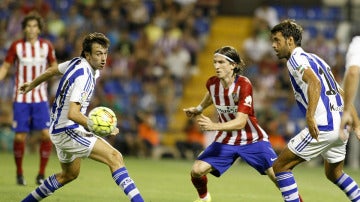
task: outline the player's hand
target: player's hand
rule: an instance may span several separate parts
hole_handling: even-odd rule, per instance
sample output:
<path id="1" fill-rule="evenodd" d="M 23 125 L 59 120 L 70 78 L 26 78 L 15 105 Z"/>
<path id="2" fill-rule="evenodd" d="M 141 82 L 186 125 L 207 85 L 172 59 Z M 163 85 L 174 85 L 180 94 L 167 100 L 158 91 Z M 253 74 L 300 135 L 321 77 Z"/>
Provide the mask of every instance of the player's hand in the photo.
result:
<path id="1" fill-rule="evenodd" d="M 311 118 L 306 118 L 307 125 L 309 130 L 309 132 L 312 138 L 316 139 L 318 142 L 318 137 L 319 133 L 320 133 L 318 128 L 317 125 L 316 121 L 315 121 L 314 117 L 309 117 Z"/>
<path id="2" fill-rule="evenodd" d="M 356 136 L 360 142 L 360 127 L 355 127 L 353 131 Z"/>
<path id="3" fill-rule="evenodd" d="M 349 136 L 349 132 L 351 131 L 351 127 L 353 119 L 352 120 L 351 112 L 347 111 L 344 111 L 341 119 L 339 135 L 341 140 L 345 142 L 346 141 L 348 140 Z"/>
<path id="4" fill-rule="evenodd" d="M 196 116 L 201 114 L 202 112 L 197 110 L 196 107 L 189 107 L 191 108 L 186 108 L 182 110 L 185 112 L 185 113 L 187 117 L 192 118 Z"/>
<path id="5" fill-rule="evenodd" d="M 201 114 L 197 120 L 198 123 L 201 129 L 201 130 L 205 131 L 209 131 L 214 129 L 212 128 L 214 124 L 210 118 L 202 114 Z"/>
<path id="6" fill-rule="evenodd" d="M 22 84 L 19 88 L 19 92 L 20 94 L 24 94 L 32 90 L 31 86 L 30 88 L 30 83 L 26 83 Z"/>
<path id="7" fill-rule="evenodd" d="M 341 119 L 340 128 L 343 129 L 348 125 L 348 126 L 352 125 L 353 121 L 353 118 L 350 111 L 344 111 Z"/>
<path id="8" fill-rule="evenodd" d="M 109 134 L 112 135 L 117 135 L 119 133 L 119 129 L 117 127 Z"/>

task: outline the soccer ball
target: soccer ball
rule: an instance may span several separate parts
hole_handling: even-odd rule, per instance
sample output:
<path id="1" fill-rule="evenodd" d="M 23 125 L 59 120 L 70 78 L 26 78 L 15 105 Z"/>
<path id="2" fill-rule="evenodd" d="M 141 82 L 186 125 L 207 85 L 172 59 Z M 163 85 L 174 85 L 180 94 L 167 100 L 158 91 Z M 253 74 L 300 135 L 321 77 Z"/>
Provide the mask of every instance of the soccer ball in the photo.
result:
<path id="1" fill-rule="evenodd" d="M 101 106 L 93 109 L 89 112 L 88 117 L 87 123 L 89 130 L 97 135 L 101 136 L 105 136 L 111 134 L 109 133 L 113 132 L 117 125 L 117 119 L 115 114 L 111 109 L 106 107 Z"/>

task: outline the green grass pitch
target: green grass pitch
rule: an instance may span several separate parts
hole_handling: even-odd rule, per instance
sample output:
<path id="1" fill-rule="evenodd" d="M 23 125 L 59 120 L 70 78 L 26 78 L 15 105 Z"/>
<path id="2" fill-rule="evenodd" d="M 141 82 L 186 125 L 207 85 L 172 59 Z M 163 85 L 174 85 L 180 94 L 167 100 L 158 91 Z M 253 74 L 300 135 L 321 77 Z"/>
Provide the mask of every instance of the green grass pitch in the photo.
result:
<path id="1" fill-rule="evenodd" d="M 141 159 L 129 157 L 125 157 L 125 162 L 131 176 L 134 180 L 146 202 L 190 202 L 197 198 L 196 192 L 191 183 L 189 173 L 192 165 L 192 161 L 179 160 L 159 160 Z M 246 164 L 240 161 L 233 165 L 224 175 L 219 178 L 208 175 L 208 188 L 212 195 L 213 202 L 281 202 L 282 200 L 280 193 L 266 176 L 261 176 L 253 169 Z M 56 190 L 55 194 L 42 201 L 57 202 L 90 202 L 129 201 L 123 193 L 116 185 L 112 179 L 108 167 L 98 162 L 85 158 L 82 162 L 80 175 L 76 180 L 57 191 Z M 24 175 L 27 182 L 27 186 L 17 186 L 15 183 L 15 169 L 13 157 L 11 153 L 0 153 L 0 201 L 7 202 L 18 202 L 36 187 L 35 182 L 39 161 L 37 154 L 26 154 L 24 161 Z M 310 167 L 307 165 L 301 165 L 294 169 L 294 174 L 298 183 L 299 188 L 305 202 L 337 202 L 348 201 L 344 193 L 326 179 L 322 167 Z M 60 171 L 60 167 L 56 155 L 52 155 L 48 165 L 46 174 L 51 174 Z M 360 172 L 356 170 L 344 169 L 349 174 L 358 182 L 360 182 Z"/>

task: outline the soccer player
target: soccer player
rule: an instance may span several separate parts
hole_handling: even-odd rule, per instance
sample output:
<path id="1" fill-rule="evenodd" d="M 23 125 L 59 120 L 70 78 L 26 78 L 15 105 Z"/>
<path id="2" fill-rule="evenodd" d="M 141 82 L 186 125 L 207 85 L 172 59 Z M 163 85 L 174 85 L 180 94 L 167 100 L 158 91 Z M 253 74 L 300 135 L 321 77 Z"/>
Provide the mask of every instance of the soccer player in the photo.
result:
<path id="1" fill-rule="evenodd" d="M 50 137 L 56 148 L 62 171 L 49 177 L 38 187 L 27 196 L 23 201 L 28 202 L 39 201 L 52 194 L 58 189 L 70 182 L 78 177 L 80 170 L 81 159 L 86 157 L 103 163 L 109 166 L 113 178 L 116 183 L 124 192 L 132 202 L 142 202 L 144 201 L 134 182 L 130 177 L 124 163 L 122 155 L 114 148 L 103 139 L 88 131 L 86 111 L 94 91 L 96 79 L 99 75 L 99 71 L 105 67 L 110 42 L 106 36 L 101 33 L 90 33 L 83 39 L 81 57 L 76 57 L 69 61 L 62 63 L 56 68 L 49 69 L 30 83 L 26 83 L 20 87 L 21 92 L 26 93 L 42 82 L 57 74 L 63 74 L 59 84 L 51 111 Z M 112 133 L 117 134 L 118 129 Z"/>
<path id="2" fill-rule="evenodd" d="M 358 124 L 353 124 L 353 120 L 351 112 L 351 106 L 354 102 L 355 97 L 356 95 L 359 82 L 360 66 L 360 59 L 358 51 L 360 47 L 360 36 L 354 36 L 350 44 L 349 45 L 348 50 L 346 56 L 346 70 L 344 78 L 344 92 L 344 110 L 341 122 L 340 128 L 345 128 L 346 125 L 360 125 Z M 360 141 L 360 128 L 353 128 L 356 135 Z M 344 135 L 343 133 L 340 134 Z"/>
<path id="3" fill-rule="evenodd" d="M 241 71 L 244 64 L 237 51 L 232 47 L 228 46 L 224 46 L 214 52 L 213 61 L 216 75 L 209 78 L 206 84 L 207 92 L 198 106 L 184 109 L 184 111 L 189 118 L 197 117 L 197 121 L 203 131 L 216 131 L 216 136 L 214 141 L 197 158 L 192 166 L 191 175 L 192 182 L 197 191 L 200 198 L 195 201 L 200 202 L 202 201 L 211 202 L 211 197 L 207 189 L 207 174 L 210 173 L 219 178 L 235 161 L 239 157 L 263 175 L 267 174 L 270 179 L 276 184 L 275 176 L 272 167 L 273 162 L 277 157 L 269 142 L 267 133 L 259 126 L 254 113 L 252 86 L 248 78 L 241 75 Z M 219 122 L 215 123 L 208 117 L 201 114 L 203 110 L 213 104 L 218 112 Z"/>
<path id="4" fill-rule="evenodd" d="M 339 133 L 344 128 L 339 128 L 343 108 L 342 91 L 338 84 L 335 80 L 328 64 L 322 59 L 314 54 L 306 52 L 301 48 L 302 32 L 302 27 L 291 20 L 285 20 L 271 28 L 272 46 L 279 59 L 286 59 L 291 82 L 297 102 L 306 119 L 307 127 L 289 141 L 288 145 L 281 153 L 278 158 L 274 163 L 273 167 L 279 187 L 285 202 L 299 202 L 298 188 L 292 172 L 293 168 L 304 161 L 308 161 L 320 155 L 323 157 L 326 177 L 344 191 L 348 198 L 353 202 L 360 201 L 360 191 L 356 182 L 348 175 L 343 170 L 347 141 L 340 138 Z"/>
<path id="5" fill-rule="evenodd" d="M 2 81 L 14 63 L 16 68 L 15 79 L 13 111 L 13 119 L 14 117 L 13 127 L 15 134 L 13 149 L 14 153 L 16 167 L 17 181 L 17 185 L 27 185 L 23 175 L 23 169 L 22 164 L 25 148 L 26 135 L 33 131 L 41 132 L 40 153 L 40 168 L 36 180 L 36 184 L 41 184 L 44 179 L 45 170 L 52 148 L 52 144 L 50 140 L 49 131 L 50 117 L 47 90 L 47 85 L 44 83 L 27 94 L 19 94 L 18 87 L 25 82 L 29 82 L 49 68 L 57 66 L 57 62 L 52 44 L 48 41 L 38 37 L 43 28 L 43 21 L 39 14 L 33 12 L 23 18 L 22 27 L 24 34 L 24 38 L 14 41 L 11 45 L 7 53 L 5 60 L 0 69 L 0 79 Z"/>

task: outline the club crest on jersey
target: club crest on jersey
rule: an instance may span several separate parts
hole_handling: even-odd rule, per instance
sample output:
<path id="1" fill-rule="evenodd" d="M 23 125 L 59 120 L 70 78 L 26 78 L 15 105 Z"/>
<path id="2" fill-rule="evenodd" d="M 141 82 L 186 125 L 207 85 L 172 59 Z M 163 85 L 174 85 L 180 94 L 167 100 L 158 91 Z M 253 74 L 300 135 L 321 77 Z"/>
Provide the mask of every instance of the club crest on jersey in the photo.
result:
<path id="1" fill-rule="evenodd" d="M 244 105 L 251 106 L 252 104 L 252 98 L 250 95 L 246 97 L 244 101 L 245 101 L 244 104 Z"/>
<path id="2" fill-rule="evenodd" d="M 238 93 L 234 92 L 233 94 L 232 92 L 232 97 L 235 103 L 236 103 L 240 100 L 239 99 Z"/>

